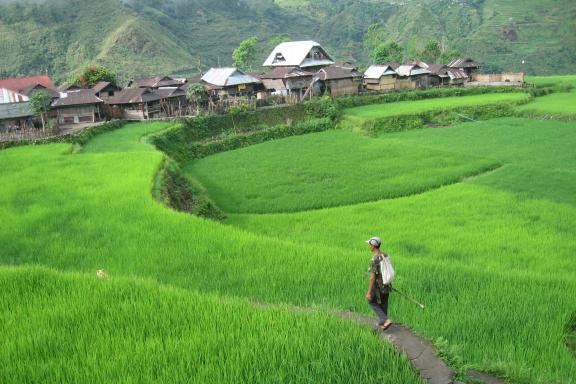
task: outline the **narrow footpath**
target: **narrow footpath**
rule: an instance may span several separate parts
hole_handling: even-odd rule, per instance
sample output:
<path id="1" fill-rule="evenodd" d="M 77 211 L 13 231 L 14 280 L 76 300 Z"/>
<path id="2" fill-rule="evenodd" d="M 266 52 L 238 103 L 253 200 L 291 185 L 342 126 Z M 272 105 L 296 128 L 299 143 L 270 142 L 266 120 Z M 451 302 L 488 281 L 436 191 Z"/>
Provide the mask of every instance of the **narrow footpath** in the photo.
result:
<path id="1" fill-rule="evenodd" d="M 461 384 L 461 382 L 455 380 L 455 371 L 449 367 L 446 363 L 437 356 L 437 350 L 431 343 L 415 334 L 411 330 L 400 324 L 393 324 L 385 331 L 380 333 L 381 337 L 386 341 L 391 343 L 402 353 L 406 355 L 414 367 L 419 371 L 422 378 L 429 384 Z M 361 325 L 371 327 L 377 330 L 374 318 L 347 311 L 348 312 L 339 312 L 338 316 L 345 319 L 355 321 Z M 486 373 L 471 370 L 467 372 L 468 377 L 480 383 L 489 384 L 504 384 L 504 380 Z"/>

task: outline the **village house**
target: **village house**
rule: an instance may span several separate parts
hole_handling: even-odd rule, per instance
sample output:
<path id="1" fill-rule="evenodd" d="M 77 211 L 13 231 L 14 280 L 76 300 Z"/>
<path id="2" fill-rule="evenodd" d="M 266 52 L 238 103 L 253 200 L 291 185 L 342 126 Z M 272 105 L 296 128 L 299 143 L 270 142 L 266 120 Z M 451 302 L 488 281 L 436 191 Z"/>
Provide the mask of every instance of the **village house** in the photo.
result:
<path id="1" fill-rule="evenodd" d="M 145 120 L 160 117 L 161 111 L 160 103 L 161 97 L 153 90 L 149 88 L 127 88 L 120 91 L 116 92 L 114 96 L 107 100 L 106 104 L 112 107 L 108 113 L 110 118 L 119 118 L 127 120 Z"/>
<path id="2" fill-rule="evenodd" d="M 34 128 L 34 123 L 33 118 L 34 114 L 28 102 L 24 102 L 20 102 L 4 103 L 0 103 L 0 133 L 12 132 L 25 129 Z"/>
<path id="3" fill-rule="evenodd" d="M 465 86 L 523 86 L 525 81 L 524 77 L 524 73 L 511 73 L 489 74 L 480 74 L 478 73 L 473 75 L 472 81 L 468 82 Z"/>
<path id="4" fill-rule="evenodd" d="M 258 91 L 263 89 L 262 82 L 257 78 L 251 75 L 247 74 L 236 68 L 229 67 L 223 68 L 212 68 L 201 77 L 201 83 L 207 90 L 210 96 L 216 97 L 220 99 L 235 98 L 249 96 L 255 96 Z"/>
<path id="5" fill-rule="evenodd" d="M 473 79 L 474 75 L 479 73 L 480 65 L 470 58 L 459 57 L 454 59 L 446 65 L 449 68 L 456 69 L 460 69 L 466 74 L 469 79 Z"/>
<path id="6" fill-rule="evenodd" d="M 186 79 L 176 79 L 172 77 L 168 76 L 156 76 L 150 77 L 137 79 L 129 81 L 128 88 L 141 88 L 158 89 L 164 87 L 177 87 L 183 85 L 186 81 Z"/>
<path id="7" fill-rule="evenodd" d="M 401 64 L 396 70 L 397 75 L 395 86 L 395 90 L 402 90 L 424 88 L 431 86 L 431 82 L 430 71 L 422 67 L 417 64 Z"/>
<path id="8" fill-rule="evenodd" d="M 16 78 L 12 78 L 0 80 L 0 103 L 11 103 L 28 101 L 29 96 L 33 93 L 39 91 L 43 91 L 53 98 L 59 97 L 59 93 L 49 77 L 45 75 L 40 75 L 38 76 L 33 76 Z"/>
<path id="9" fill-rule="evenodd" d="M 280 44 L 275 47 L 263 64 L 264 67 L 298 67 L 314 73 L 324 67 L 334 64 L 334 62 L 321 45 L 313 41 L 294 41 L 292 42 L 285 42 Z"/>
<path id="10" fill-rule="evenodd" d="M 372 65 L 364 72 L 364 84 L 366 89 L 374 91 L 388 91 L 396 89 L 396 79 L 398 75 L 396 71 L 400 64 L 393 62 L 381 65 Z"/>
<path id="11" fill-rule="evenodd" d="M 164 87 L 159 89 L 141 88 L 128 88 L 118 91 L 110 98 L 106 100 L 106 107 L 105 109 L 107 118 L 115 118 L 127 120 L 136 121 L 186 115 L 190 112 L 187 108 L 189 104 L 187 99 L 185 90 L 180 87 Z"/>
<path id="12" fill-rule="evenodd" d="M 105 101 L 113 97 L 115 93 L 121 90 L 121 88 L 115 85 L 110 82 L 104 81 L 100 81 L 92 88 L 94 95 L 99 98 Z"/>
<path id="13" fill-rule="evenodd" d="M 363 75 L 357 71 L 357 67 L 352 65 L 340 64 L 322 68 L 317 72 L 315 76 L 321 83 L 321 93 L 327 93 L 334 97 L 357 94 L 360 92 L 363 84 Z"/>
<path id="14" fill-rule="evenodd" d="M 465 84 L 469 79 L 469 78 L 464 71 L 460 69 L 450 68 L 445 65 L 439 64 L 432 64 L 420 63 L 420 65 L 430 71 L 430 86 L 461 86 Z"/>
<path id="15" fill-rule="evenodd" d="M 291 94 L 298 96 L 298 100 L 300 100 L 312 82 L 314 76 L 314 72 L 307 71 L 297 67 L 276 67 L 270 71 L 260 75 L 259 76 L 266 90 L 275 95 L 281 95 L 286 96 Z"/>
<path id="16" fill-rule="evenodd" d="M 65 125 L 91 123 L 97 122 L 101 120 L 100 108 L 103 103 L 103 100 L 95 96 L 92 90 L 79 90 L 77 91 L 72 91 L 62 94 L 61 97 L 53 101 L 51 110 L 55 111 L 55 113 L 57 120 L 60 125 Z"/>

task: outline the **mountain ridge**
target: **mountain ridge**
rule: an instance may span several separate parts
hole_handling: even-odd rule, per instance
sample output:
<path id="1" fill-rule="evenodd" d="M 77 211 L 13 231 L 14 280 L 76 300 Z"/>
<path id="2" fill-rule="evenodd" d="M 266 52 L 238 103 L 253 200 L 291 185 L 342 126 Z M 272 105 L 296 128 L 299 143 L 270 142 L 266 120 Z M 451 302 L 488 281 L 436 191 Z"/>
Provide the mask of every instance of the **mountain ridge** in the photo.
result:
<path id="1" fill-rule="evenodd" d="M 64 81 L 91 63 L 98 63 L 111 67 L 123 82 L 132 77 L 163 73 L 190 75 L 218 65 L 231 65 L 231 52 L 243 39 L 253 36 L 259 37 L 259 60 L 263 60 L 268 52 L 272 38 L 283 36 L 294 40 L 307 39 L 319 41 L 337 60 L 354 59 L 361 65 L 369 64 L 369 52 L 362 43 L 368 27 L 374 23 L 381 23 L 388 38 L 400 41 L 407 48 L 435 39 L 483 63 L 486 71 L 521 71 L 531 74 L 556 74 L 572 72 L 576 59 L 576 4 L 569 0 L 544 0 L 537 2 L 518 2 L 511 0 L 415 0 L 410 1 L 364 0 L 351 2 L 344 0 L 223 0 L 219 1 L 197 0 L 52 0 L 21 2 L 0 0 L 0 47 L 5 57 L 0 63 L 0 77 L 35 74 L 47 72 L 58 81 Z"/>

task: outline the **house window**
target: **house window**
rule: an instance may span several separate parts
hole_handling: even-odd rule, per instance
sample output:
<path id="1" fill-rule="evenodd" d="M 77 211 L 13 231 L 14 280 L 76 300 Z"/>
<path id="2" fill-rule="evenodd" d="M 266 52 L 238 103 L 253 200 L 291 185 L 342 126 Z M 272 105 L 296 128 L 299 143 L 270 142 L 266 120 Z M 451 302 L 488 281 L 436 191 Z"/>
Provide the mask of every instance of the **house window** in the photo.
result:
<path id="1" fill-rule="evenodd" d="M 110 97 L 114 96 L 114 91 L 108 91 L 108 96 Z"/>

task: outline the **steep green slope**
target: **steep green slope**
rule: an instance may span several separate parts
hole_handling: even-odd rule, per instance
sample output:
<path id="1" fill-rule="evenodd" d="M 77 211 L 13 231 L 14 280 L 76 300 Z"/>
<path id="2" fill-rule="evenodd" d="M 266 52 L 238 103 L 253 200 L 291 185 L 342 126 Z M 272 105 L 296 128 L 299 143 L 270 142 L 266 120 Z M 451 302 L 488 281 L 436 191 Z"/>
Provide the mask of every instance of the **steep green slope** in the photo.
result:
<path id="1" fill-rule="evenodd" d="M 576 3 L 569 0 L 553 0 L 522 2 L 510 0 L 477 0 L 466 2 L 451 0 L 417 0 L 402 2 L 383 0 L 364 0 L 351 2 L 342 0 L 289 1 L 256 0 L 222 1 L 196 0 L 104 0 L 100 1 L 74 0 L 50 0 L 27 3 L 15 2 L 0 2 L 0 48 L 5 56 L 0 63 L 0 76 L 36 73 L 47 71 L 58 80 L 67 78 L 69 74 L 92 62 L 107 64 L 120 73 L 122 79 L 140 75 L 162 73 L 190 74 L 200 72 L 210 66 L 231 64 L 231 52 L 245 37 L 256 36 L 260 39 L 258 61 L 262 61 L 271 48 L 270 40 L 280 35 L 295 39 L 312 39 L 320 41 L 338 59 L 354 59 L 363 65 L 368 63 L 368 52 L 362 43 L 369 24 L 378 22 L 384 25 L 390 37 L 401 41 L 405 46 L 414 48 L 433 38 L 443 41 L 446 46 L 458 48 L 463 54 L 473 56 L 491 70 L 523 71 L 536 74 L 569 73 L 576 60 Z"/>
<path id="2" fill-rule="evenodd" d="M 351 382 L 374 383 L 423 383 L 407 363 L 392 347 L 350 322 L 312 311 L 308 313 L 293 313 L 286 309 L 269 309 L 257 308 L 246 301 L 212 295 L 205 295 L 160 285 L 149 280 L 116 277 L 100 280 L 94 274 L 65 274 L 38 267 L 0 267 L 0 325 L 3 335 L 0 341 L 0 381 L 5 384 L 31 382 L 88 383 L 280 383 L 308 381 L 318 383 Z"/>

